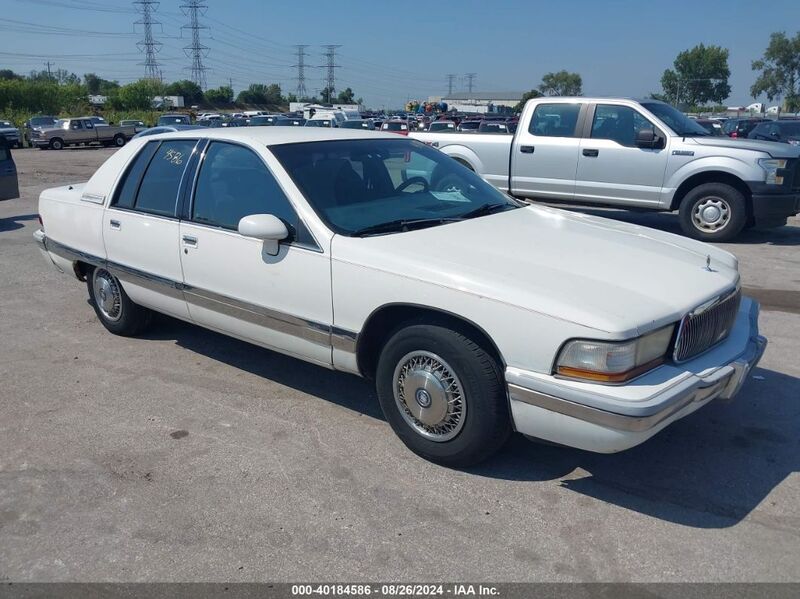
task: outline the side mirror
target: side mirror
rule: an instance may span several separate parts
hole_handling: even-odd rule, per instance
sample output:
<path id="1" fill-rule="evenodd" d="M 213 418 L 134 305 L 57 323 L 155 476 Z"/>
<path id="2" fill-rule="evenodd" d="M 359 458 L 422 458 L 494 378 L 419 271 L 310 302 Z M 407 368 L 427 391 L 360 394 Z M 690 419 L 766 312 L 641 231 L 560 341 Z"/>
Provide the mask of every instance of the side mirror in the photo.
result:
<path id="1" fill-rule="evenodd" d="M 647 128 L 645 129 L 640 129 L 637 133 L 635 141 L 635 146 L 642 148 L 658 148 L 662 147 L 662 139 L 657 135 L 653 129 Z"/>
<path id="2" fill-rule="evenodd" d="M 269 214 L 255 214 L 243 217 L 239 222 L 238 227 L 238 231 L 241 235 L 258 239 L 264 241 L 264 249 L 268 254 L 273 256 L 278 254 L 279 246 L 279 242 L 287 238 L 289 234 L 286 226 L 280 219 L 273 215 Z"/>

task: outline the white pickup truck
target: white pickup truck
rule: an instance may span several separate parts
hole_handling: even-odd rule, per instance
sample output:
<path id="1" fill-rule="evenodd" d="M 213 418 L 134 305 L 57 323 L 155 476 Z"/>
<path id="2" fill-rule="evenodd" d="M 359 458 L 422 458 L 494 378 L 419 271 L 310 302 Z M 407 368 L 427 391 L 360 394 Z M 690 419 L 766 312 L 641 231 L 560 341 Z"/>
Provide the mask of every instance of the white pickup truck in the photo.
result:
<path id="1" fill-rule="evenodd" d="M 678 211 L 684 234 L 704 241 L 728 241 L 749 226 L 774 227 L 786 224 L 786 218 L 800 212 L 800 148 L 786 144 L 715 137 L 670 105 L 658 101 L 609 98 L 561 97 L 532 99 L 525 105 L 515 136 L 413 132 L 410 136 L 438 148 L 474 171 L 500 189 L 520 198 L 641 210 Z"/>

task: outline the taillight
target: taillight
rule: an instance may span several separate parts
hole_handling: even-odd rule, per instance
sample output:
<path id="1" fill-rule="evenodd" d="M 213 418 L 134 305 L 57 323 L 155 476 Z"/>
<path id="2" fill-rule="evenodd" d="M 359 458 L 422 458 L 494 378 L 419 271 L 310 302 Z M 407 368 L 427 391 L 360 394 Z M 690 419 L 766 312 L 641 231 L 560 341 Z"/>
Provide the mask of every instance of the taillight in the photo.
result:
<path id="1" fill-rule="evenodd" d="M 734 131 L 731 132 L 730 136 L 733 138 L 737 138 L 738 136 L 738 132 L 734 130 Z"/>

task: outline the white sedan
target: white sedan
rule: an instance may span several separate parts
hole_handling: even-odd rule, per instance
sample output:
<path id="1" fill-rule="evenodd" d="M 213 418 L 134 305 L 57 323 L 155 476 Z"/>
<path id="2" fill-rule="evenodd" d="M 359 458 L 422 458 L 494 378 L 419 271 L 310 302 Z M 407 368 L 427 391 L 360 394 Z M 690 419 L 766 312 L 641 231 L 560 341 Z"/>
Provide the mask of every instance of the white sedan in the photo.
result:
<path id="1" fill-rule="evenodd" d="M 642 227 L 516 202 L 438 150 L 398 135 L 351 130 L 271 127 L 184 131 L 135 140 L 114 154 L 86 184 L 44 190 L 38 207 L 44 227 L 34 234 L 49 262 L 86 283 L 99 320 L 112 334 L 135 335 L 146 329 L 155 310 L 326 367 L 375 379 L 381 407 L 390 425 L 409 448 L 427 459 L 453 466 L 473 464 L 496 452 L 512 431 L 591 451 L 614 452 L 632 447 L 715 398 L 732 398 L 762 354 L 767 341 L 757 333 L 758 304 L 740 294 L 737 261 L 731 254 L 703 243 Z"/>

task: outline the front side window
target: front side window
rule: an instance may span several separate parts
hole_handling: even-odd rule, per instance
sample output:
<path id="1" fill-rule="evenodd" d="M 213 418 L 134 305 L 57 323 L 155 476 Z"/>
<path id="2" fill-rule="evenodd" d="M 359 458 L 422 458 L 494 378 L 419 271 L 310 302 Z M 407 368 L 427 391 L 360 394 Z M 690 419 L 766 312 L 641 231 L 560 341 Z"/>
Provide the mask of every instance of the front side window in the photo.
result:
<path id="1" fill-rule="evenodd" d="M 141 181 L 134 205 L 134 210 L 164 216 L 174 216 L 176 207 L 179 186 L 193 149 L 196 144 L 196 140 L 163 141 L 154 154 Z"/>
<path id="2" fill-rule="evenodd" d="M 592 139 L 606 139 L 614 141 L 621 145 L 633 147 L 638 133 L 641 129 L 655 129 L 653 125 L 638 112 L 628 106 L 598 104 L 595 109 L 591 135 Z"/>
<path id="3" fill-rule="evenodd" d="M 396 139 L 368 139 L 325 141 L 277 145 L 270 148 L 315 211 L 334 232 L 352 236 L 391 233 L 467 219 L 519 207 L 515 202 L 478 176 L 449 157 L 421 143 L 401 138 Z"/>
<path id="4" fill-rule="evenodd" d="M 540 104 L 536 106 L 528 131 L 533 135 L 551 137 L 576 137 L 576 127 L 580 111 L 582 105 L 571 103 L 554 103 L 552 104 Z"/>
<path id="5" fill-rule="evenodd" d="M 277 181 L 259 156 L 249 149 L 238 145 L 214 141 L 207 150 L 198 177 L 192 209 L 192 221 L 236 231 L 241 218 L 255 214 L 271 214 L 281 219 L 286 224 L 291 240 L 313 245 L 313 239 L 301 223 L 297 214 Z"/>

